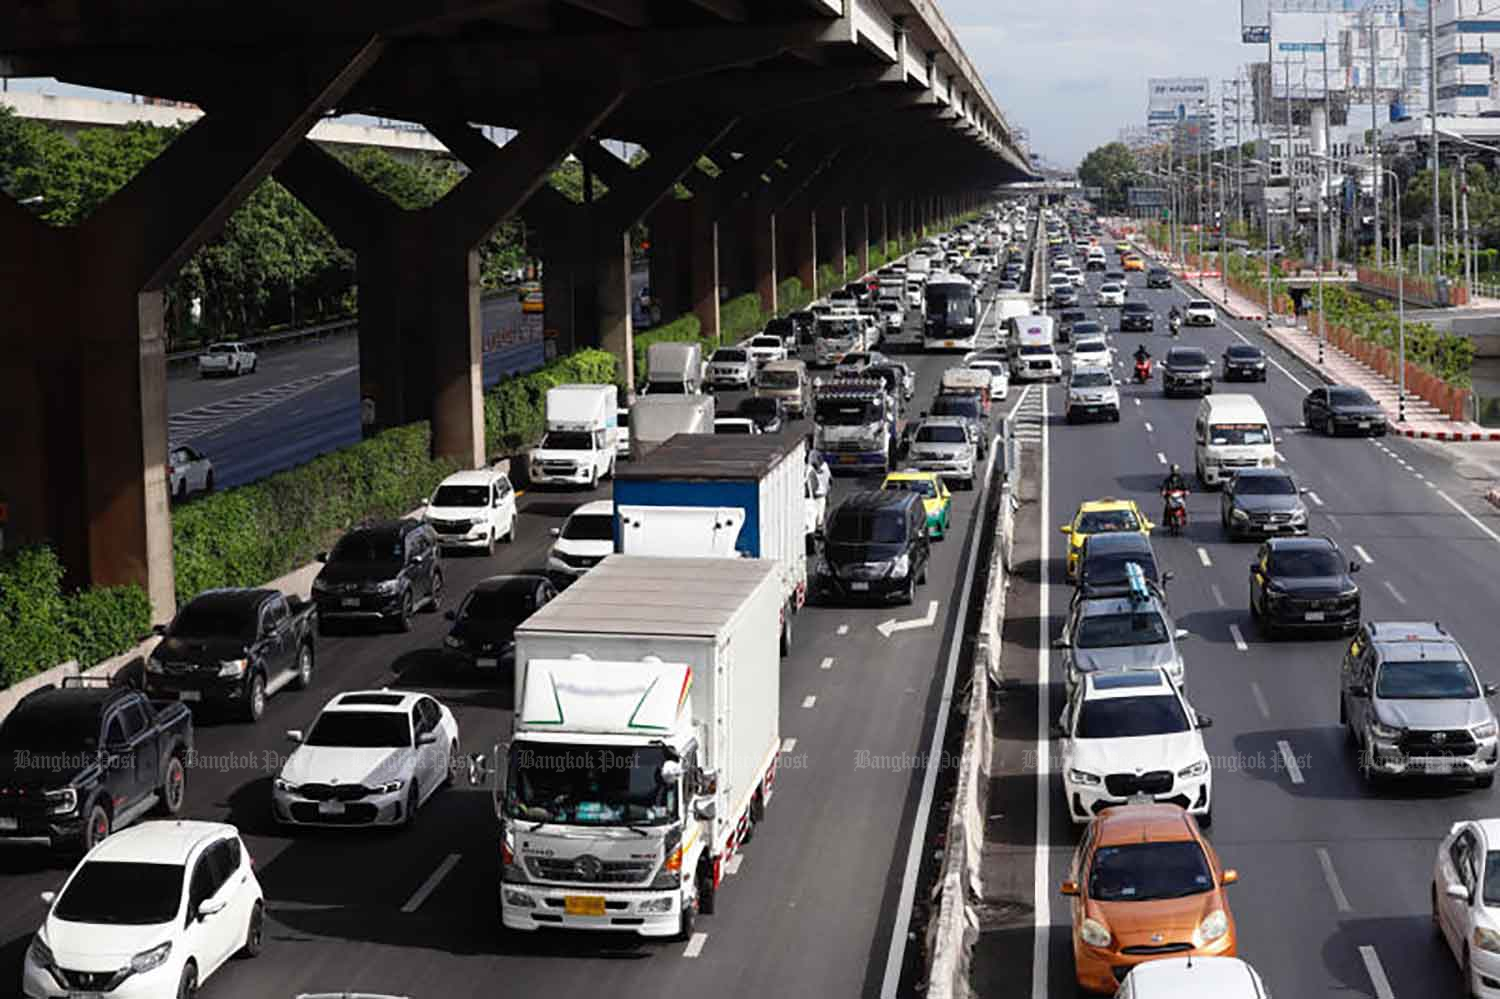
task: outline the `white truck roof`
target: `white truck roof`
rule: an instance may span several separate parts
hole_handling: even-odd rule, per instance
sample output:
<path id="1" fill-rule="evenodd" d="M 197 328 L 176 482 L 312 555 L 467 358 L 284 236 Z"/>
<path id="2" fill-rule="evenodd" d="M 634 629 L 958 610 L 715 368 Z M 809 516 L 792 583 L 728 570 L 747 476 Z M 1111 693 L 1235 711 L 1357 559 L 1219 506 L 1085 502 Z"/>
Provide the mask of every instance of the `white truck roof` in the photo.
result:
<path id="1" fill-rule="evenodd" d="M 608 426 L 617 422 L 618 400 L 618 387 L 612 384 L 576 384 L 556 386 L 546 392 L 545 414 L 548 429 L 590 429 L 596 426 Z"/>

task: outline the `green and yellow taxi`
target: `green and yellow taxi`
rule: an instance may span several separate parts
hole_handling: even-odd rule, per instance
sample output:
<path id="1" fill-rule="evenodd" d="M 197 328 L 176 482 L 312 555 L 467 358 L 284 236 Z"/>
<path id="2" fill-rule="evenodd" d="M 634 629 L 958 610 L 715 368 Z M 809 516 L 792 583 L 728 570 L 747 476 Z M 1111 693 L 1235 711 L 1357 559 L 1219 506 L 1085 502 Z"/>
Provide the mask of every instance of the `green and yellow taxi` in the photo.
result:
<path id="1" fill-rule="evenodd" d="M 1138 532 L 1148 536 L 1154 524 L 1146 518 L 1134 500 L 1107 497 L 1102 499 L 1081 503 L 1071 521 L 1058 529 L 1069 538 L 1066 565 L 1066 576 L 1069 582 L 1075 582 L 1082 548 L 1088 536 L 1103 533 Z"/>
<path id="2" fill-rule="evenodd" d="M 951 492 L 937 473 L 917 470 L 904 470 L 888 474 L 882 485 L 882 490 L 911 492 L 919 494 L 922 498 L 927 520 L 929 535 L 937 540 L 945 538 L 950 528 L 951 514 Z"/>

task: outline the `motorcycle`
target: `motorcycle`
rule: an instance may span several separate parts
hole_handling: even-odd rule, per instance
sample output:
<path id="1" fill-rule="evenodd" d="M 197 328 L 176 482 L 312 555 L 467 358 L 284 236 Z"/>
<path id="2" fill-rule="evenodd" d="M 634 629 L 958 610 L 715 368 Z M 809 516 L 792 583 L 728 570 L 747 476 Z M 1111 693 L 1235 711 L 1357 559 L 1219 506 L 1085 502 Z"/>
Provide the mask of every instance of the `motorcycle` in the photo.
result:
<path id="1" fill-rule="evenodd" d="M 1151 358 L 1136 359 L 1134 370 L 1134 379 L 1136 383 L 1141 384 L 1151 381 L 1153 370 L 1153 362 Z"/>
<path id="2" fill-rule="evenodd" d="M 1182 319 L 1178 316 L 1174 315 L 1169 318 L 1169 327 L 1171 336 L 1175 338 L 1179 335 Z"/>
<path id="3" fill-rule="evenodd" d="M 1188 494 L 1186 490 L 1168 490 L 1163 493 L 1166 503 L 1165 518 L 1166 524 L 1172 536 L 1181 536 L 1187 525 L 1186 498 Z"/>

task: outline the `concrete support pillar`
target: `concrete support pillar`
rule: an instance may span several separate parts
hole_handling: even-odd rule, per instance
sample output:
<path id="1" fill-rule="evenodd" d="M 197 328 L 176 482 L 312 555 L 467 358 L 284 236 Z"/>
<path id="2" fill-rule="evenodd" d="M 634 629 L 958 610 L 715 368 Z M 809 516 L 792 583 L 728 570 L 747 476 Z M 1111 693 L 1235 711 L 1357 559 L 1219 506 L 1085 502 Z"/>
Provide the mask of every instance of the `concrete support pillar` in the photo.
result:
<path id="1" fill-rule="evenodd" d="M 650 244 L 649 256 L 651 293 L 661 311 L 663 322 L 670 321 L 689 309 L 687 244 L 688 240 L 688 206 L 692 203 L 668 198 L 651 213 L 649 222 Z"/>
<path id="2" fill-rule="evenodd" d="M 601 232 L 597 241 L 595 267 L 597 295 L 598 347 L 622 359 L 627 394 L 634 393 L 633 330 L 630 284 L 632 250 L 629 227 L 622 230 Z"/>
<path id="3" fill-rule="evenodd" d="M 748 209 L 752 227 L 750 242 L 754 273 L 754 287 L 760 299 L 762 312 L 773 314 L 779 310 L 779 292 L 777 248 L 778 244 L 777 233 L 778 218 L 767 197 L 761 195 L 751 199 Z"/>
<path id="4" fill-rule="evenodd" d="M 835 209 L 835 216 L 832 227 L 836 237 L 836 246 L 835 250 L 837 257 L 835 268 L 845 283 L 849 282 L 853 277 L 849 272 L 848 262 L 849 252 L 847 213 L 847 208 L 841 205 Z"/>
<path id="5" fill-rule="evenodd" d="M 690 232 L 689 255 L 691 263 L 691 296 L 692 308 L 699 321 L 703 337 L 716 341 L 720 334 L 720 294 L 719 226 L 711 207 L 699 199 L 690 210 Z"/>
<path id="6" fill-rule="evenodd" d="M 870 273 L 869 209 L 867 203 L 862 201 L 852 208 L 853 216 L 853 236 L 859 274 L 864 275 Z"/>
<path id="7" fill-rule="evenodd" d="M 890 256 L 890 215 L 888 202 L 882 197 L 879 207 L 879 223 L 878 230 L 881 255 Z"/>
<path id="8" fill-rule="evenodd" d="M 799 196 L 778 218 L 779 223 L 784 221 L 785 225 L 783 236 L 789 274 L 798 278 L 806 291 L 812 298 L 817 298 L 822 290 L 818 286 L 818 221 L 816 212 L 806 203 L 806 199 Z"/>

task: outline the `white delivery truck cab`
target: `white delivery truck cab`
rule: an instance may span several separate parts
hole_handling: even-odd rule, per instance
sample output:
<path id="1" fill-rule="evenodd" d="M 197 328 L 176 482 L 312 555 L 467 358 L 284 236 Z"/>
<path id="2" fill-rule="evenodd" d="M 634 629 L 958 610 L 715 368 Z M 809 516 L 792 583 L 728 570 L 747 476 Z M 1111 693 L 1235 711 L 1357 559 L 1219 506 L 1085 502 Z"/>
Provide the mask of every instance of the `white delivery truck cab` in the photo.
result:
<path id="1" fill-rule="evenodd" d="M 773 793 L 779 747 L 779 672 L 776 626 L 781 593 L 774 564 L 756 559 L 678 559 L 612 555 L 531 616 L 516 632 L 514 715 L 510 741 L 468 761 L 470 782 L 489 782 L 500 827 L 500 904 L 503 926 L 517 930 L 558 929 L 629 932 L 648 937 L 688 938 L 698 912 L 711 914 L 730 862 L 762 819 Z"/>
<path id="2" fill-rule="evenodd" d="M 1204 396 L 1200 404 L 1194 427 L 1196 473 L 1200 482 L 1208 487 L 1220 486 L 1242 468 L 1274 467 L 1276 459 L 1275 441 L 1270 422 L 1257 400 L 1248 393 Z"/>
<path id="3" fill-rule="evenodd" d="M 528 474 L 531 482 L 541 484 L 572 484 L 594 488 L 599 480 L 613 476 L 618 455 L 618 390 L 616 385 L 560 385 L 548 390 L 545 401 L 546 432 L 540 444 L 530 452 Z"/>
<path id="4" fill-rule="evenodd" d="M 1060 380 L 1062 373 L 1062 364 L 1056 352 L 1054 336 L 1055 327 L 1054 320 L 1050 316 L 1028 315 L 1012 320 L 1012 361 L 1013 373 L 1016 380 Z"/>
<path id="5" fill-rule="evenodd" d="M 632 458 L 638 461 L 677 434 L 713 434 L 716 415 L 716 404 L 712 395 L 675 396 L 671 395 L 640 397 L 630 410 Z"/>

